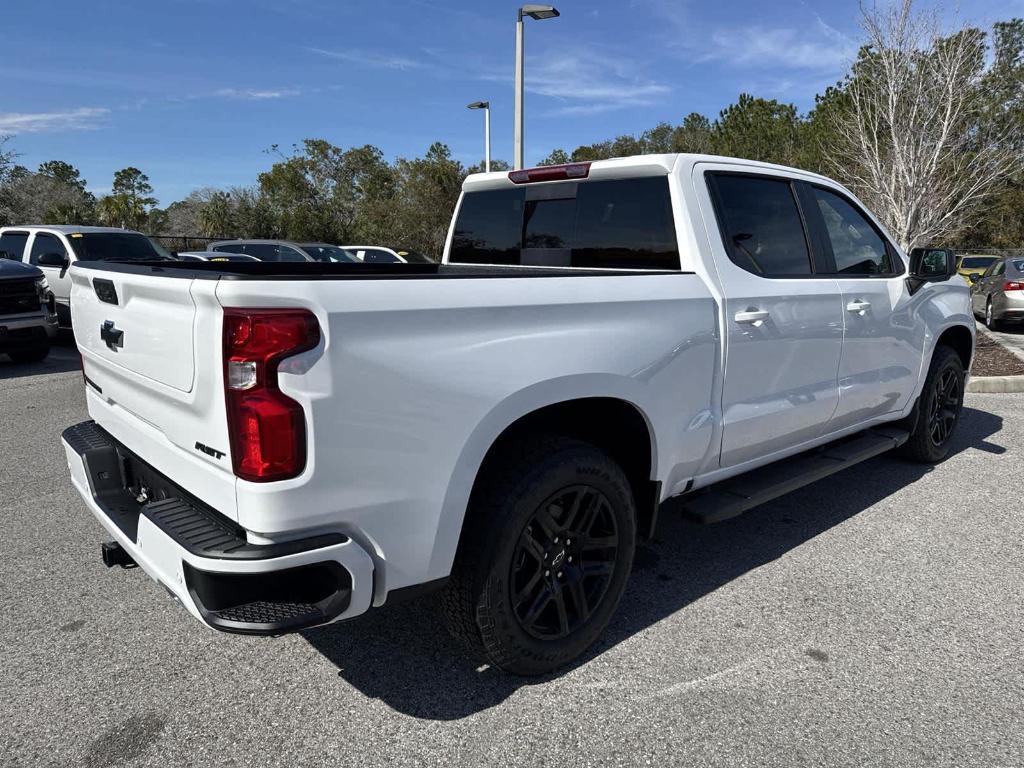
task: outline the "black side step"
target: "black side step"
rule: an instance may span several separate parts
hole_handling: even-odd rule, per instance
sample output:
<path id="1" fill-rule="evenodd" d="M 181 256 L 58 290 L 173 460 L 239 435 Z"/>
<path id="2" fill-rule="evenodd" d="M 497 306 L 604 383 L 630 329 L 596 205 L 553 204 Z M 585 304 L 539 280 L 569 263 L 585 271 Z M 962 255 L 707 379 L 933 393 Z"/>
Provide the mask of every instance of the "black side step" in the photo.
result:
<path id="1" fill-rule="evenodd" d="M 705 492 L 681 498 L 683 516 L 700 523 L 715 523 L 737 516 L 748 510 L 899 446 L 909 439 L 909 431 L 891 427 L 878 427 L 768 465 L 712 486 Z"/>

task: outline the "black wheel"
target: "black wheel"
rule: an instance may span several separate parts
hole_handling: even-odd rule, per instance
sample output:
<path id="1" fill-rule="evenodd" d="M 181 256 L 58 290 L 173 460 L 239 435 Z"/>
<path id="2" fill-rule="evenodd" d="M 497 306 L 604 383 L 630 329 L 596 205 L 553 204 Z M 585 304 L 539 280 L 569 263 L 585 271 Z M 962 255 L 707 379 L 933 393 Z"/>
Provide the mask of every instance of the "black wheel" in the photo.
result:
<path id="1" fill-rule="evenodd" d="M 910 458 L 925 463 L 935 463 L 943 460 L 948 454 L 952 438 L 959 420 L 963 404 L 965 375 L 962 362 L 955 350 L 945 346 L 939 346 L 935 350 L 921 396 L 917 415 L 910 438 L 903 446 L 903 453 Z"/>
<path id="2" fill-rule="evenodd" d="M 618 605 L 631 569 L 635 543 L 635 511 L 630 486 L 620 467 L 597 447 L 574 439 L 547 437 L 520 443 L 491 462 L 473 495 L 464 532 L 444 600 L 449 628 L 469 649 L 501 669 L 515 674 L 532 675 L 547 673 L 577 658 L 601 635 Z"/>
<path id="3" fill-rule="evenodd" d="M 50 349 L 48 345 L 47 346 L 28 350 L 11 351 L 8 354 L 13 362 L 20 363 L 40 362 L 48 356 Z"/>

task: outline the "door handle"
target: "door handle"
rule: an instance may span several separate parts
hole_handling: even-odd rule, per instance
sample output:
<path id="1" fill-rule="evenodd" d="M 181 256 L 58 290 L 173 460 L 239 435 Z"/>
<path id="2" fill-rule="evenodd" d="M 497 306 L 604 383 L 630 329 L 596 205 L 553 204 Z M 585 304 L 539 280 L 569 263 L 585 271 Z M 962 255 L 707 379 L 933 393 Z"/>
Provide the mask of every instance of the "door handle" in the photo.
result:
<path id="1" fill-rule="evenodd" d="M 863 315 L 871 306 L 870 302 L 857 299 L 849 302 L 846 306 L 847 311 Z"/>
<path id="2" fill-rule="evenodd" d="M 763 310 L 747 310 L 738 312 L 734 316 L 735 322 L 742 324 L 757 324 L 767 320 L 770 316 L 770 312 Z"/>

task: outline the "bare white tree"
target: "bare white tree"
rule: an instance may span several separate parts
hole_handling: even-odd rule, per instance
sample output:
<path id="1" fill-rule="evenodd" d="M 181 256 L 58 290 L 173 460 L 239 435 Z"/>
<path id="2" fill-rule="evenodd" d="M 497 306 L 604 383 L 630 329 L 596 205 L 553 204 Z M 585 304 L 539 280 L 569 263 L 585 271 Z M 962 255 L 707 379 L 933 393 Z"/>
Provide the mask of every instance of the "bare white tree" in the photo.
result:
<path id="1" fill-rule="evenodd" d="M 827 154 L 835 170 L 885 223 L 903 249 L 937 243 L 963 228 L 969 215 L 1006 176 L 1018 169 L 1022 158 L 1013 148 L 1005 122 L 994 118 L 991 101 L 985 97 L 986 43 L 983 32 L 965 26 L 944 35 L 937 11 L 918 11 L 910 0 L 899 0 L 897 6 L 861 6 L 862 24 L 868 39 L 843 88 L 846 108 L 833 111 L 832 122 L 837 141 Z"/>

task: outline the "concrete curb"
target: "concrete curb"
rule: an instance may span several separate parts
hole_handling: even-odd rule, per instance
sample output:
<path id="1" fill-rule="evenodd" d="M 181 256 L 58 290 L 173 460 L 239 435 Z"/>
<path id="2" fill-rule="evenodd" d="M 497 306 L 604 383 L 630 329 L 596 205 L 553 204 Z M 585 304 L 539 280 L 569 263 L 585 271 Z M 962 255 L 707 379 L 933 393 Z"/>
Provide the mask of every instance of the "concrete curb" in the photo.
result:
<path id="1" fill-rule="evenodd" d="M 968 393 L 1019 393 L 1024 392 L 1024 375 L 1017 375 L 1013 376 L 1001 376 L 971 377 L 966 388 Z"/>

